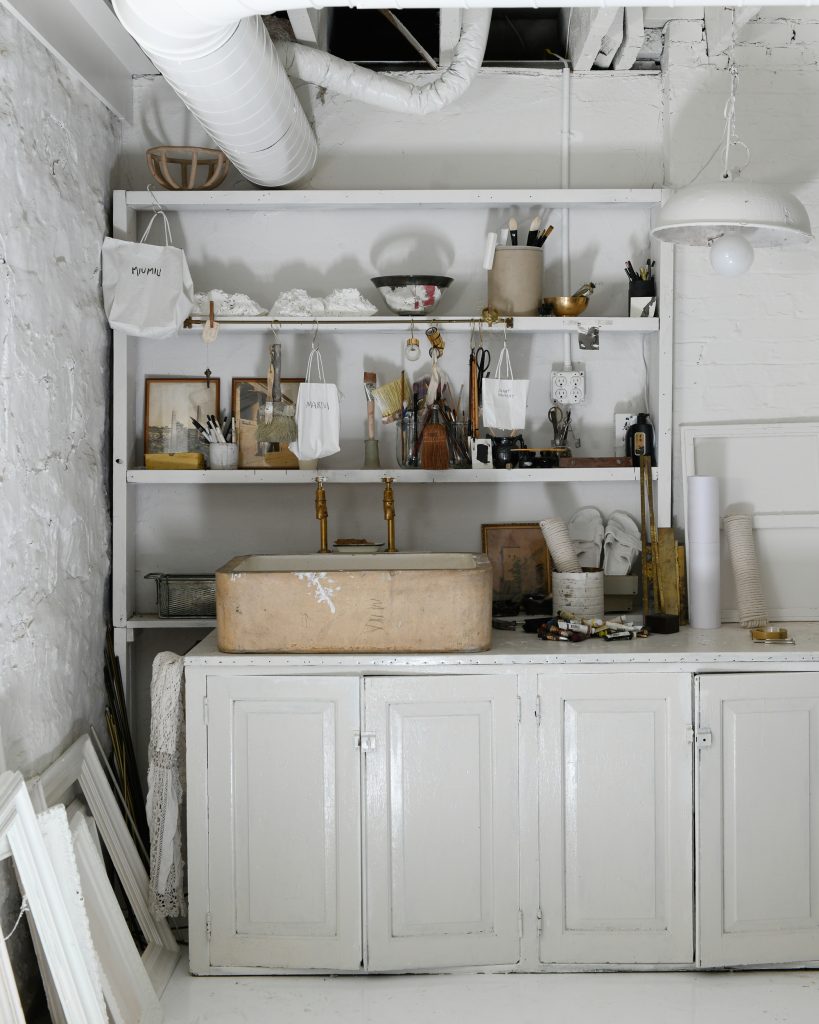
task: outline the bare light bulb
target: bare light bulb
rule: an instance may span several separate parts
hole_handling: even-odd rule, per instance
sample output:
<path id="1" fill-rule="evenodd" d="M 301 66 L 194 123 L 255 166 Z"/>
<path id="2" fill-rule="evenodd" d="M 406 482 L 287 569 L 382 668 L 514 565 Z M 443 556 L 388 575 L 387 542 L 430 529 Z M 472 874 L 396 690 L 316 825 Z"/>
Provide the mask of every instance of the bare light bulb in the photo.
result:
<path id="1" fill-rule="evenodd" d="M 420 344 L 419 339 L 412 337 L 406 340 L 405 354 L 408 361 L 414 362 L 418 360 L 420 356 Z"/>
<path id="2" fill-rule="evenodd" d="M 713 268 L 716 272 L 724 276 L 737 276 L 746 272 L 752 264 L 754 257 L 754 251 L 749 241 L 742 235 L 737 232 L 727 232 L 712 241 L 710 245 L 710 261 Z"/>

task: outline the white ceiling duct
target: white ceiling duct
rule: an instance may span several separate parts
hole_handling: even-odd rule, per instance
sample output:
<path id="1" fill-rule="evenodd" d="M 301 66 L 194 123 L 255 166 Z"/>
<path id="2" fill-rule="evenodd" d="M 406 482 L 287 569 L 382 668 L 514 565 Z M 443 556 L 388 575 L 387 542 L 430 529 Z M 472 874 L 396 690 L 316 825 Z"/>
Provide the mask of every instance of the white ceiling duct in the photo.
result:
<path id="1" fill-rule="evenodd" d="M 116 14 L 203 127 L 246 178 L 259 185 L 274 187 L 293 183 L 309 175 L 315 165 L 318 150 L 316 139 L 259 14 L 269 12 L 270 0 L 112 0 Z M 480 67 L 488 35 L 491 10 L 465 11 L 461 37 L 454 52 L 452 64 L 435 80 L 420 87 L 396 81 L 298 45 L 284 44 L 283 53 L 289 67 L 298 78 L 389 109 L 418 113 L 439 109 L 465 92 Z M 302 2 L 297 7 L 314 5 Z"/>

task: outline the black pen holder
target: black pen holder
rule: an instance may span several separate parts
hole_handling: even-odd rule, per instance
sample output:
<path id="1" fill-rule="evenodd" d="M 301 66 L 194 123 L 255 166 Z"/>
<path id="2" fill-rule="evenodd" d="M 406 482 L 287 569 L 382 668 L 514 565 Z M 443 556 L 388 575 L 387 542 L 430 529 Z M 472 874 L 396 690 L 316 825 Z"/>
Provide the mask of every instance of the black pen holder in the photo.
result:
<path id="1" fill-rule="evenodd" d="M 646 280 L 629 280 L 628 287 L 629 311 L 629 317 L 657 316 L 656 287 L 654 279 Z"/>

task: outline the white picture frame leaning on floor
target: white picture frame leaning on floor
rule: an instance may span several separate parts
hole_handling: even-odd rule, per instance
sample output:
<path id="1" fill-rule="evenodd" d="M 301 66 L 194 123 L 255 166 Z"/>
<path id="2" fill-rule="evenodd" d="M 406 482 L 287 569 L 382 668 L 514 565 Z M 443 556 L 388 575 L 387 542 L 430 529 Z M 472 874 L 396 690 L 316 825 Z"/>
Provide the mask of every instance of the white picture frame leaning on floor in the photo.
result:
<path id="1" fill-rule="evenodd" d="M 0 859 L 11 857 L 47 964 L 66 1024 L 107 1024 L 104 1012 L 101 1007 L 55 873 L 43 840 L 32 802 L 21 775 L 15 772 L 5 772 L 0 777 Z M 26 1024 L 5 942 L 0 940 L 0 1019 L 6 1024 Z"/>
<path id="2" fill-rule="evenodd" d="M 85 800 L 147 944 L 142 960 L 157 996 L 161 996 L 179 959 L 179 948 L 167 922 L 155 919 L 148 906 L 148 875 L 89 735 L 85 734 L 35 780 L 30 783 L 30 787 L 44 807 L 68 802 L 74 787 L 78 786 Z"/>

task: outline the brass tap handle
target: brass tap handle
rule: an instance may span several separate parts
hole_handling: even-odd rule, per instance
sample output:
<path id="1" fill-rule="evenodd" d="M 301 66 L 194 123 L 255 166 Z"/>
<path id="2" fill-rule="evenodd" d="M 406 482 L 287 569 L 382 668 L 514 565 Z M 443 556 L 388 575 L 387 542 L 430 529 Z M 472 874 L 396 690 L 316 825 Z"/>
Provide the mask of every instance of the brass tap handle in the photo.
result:
<path id="1" fill-rule="evenodd" d="M 384 476 L 384 485 L 383 501 L 384 517 L 387 523 L 387 553 L 393 553 L 397 552 L 395 541 L 395 503 L 394 494 L 392 486 L 394 478 Z"/>
<path id="2" fill-rule="evenodd" d="M 323 478 L 319 476 L 316 480 L 315 505 L 315 516 L 320 525 L 320 546 L 319 553 L 329 553 L 328 542 L 328 510 Z"/>

